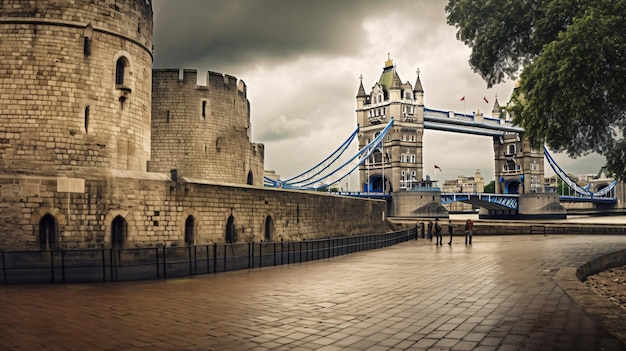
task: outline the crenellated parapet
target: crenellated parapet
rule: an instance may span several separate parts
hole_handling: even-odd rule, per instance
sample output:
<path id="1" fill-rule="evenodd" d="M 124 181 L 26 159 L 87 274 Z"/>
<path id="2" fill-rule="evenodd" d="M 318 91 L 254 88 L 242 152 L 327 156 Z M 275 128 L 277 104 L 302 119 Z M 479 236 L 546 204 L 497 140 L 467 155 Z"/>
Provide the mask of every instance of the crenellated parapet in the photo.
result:
<path id="1" fill-rule="evenodd" d="M 262 144 L 253 144 L 250 140 L 250 109 L 245 83 L 235 77 L 207 71 L 205 84 L 198 84 L 198 75 L 196 70 L 183 70 L 181 75 L 178 69 L 154 69 L 153 73 L 152 106 L 152 157 L 149 167 L 150 172 L 169 173 L 175 169 L 178 175 L 193 178 L 229 183 L 262 185 L 264 149 Z"/>

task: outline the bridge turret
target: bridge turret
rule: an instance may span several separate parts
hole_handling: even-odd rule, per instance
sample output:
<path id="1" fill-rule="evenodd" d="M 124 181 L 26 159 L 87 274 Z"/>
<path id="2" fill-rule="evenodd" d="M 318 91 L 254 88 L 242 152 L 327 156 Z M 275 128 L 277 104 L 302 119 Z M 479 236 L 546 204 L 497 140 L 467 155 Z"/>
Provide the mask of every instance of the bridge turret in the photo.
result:
<path id="1" fill-rule="evenodd" d="M 417 73 L 417 77 L 413 92 L 415 101 L 418 106 L 424 106 L 424 92 L 420 78 L 420 72 L 418 68 Z"/>
<path id="2" fill-rule="evenodd" d="M 496 94 L 494 105 L 492 112 L 493 119 L 494 118 L 501 118 L 502 113 L 502 109 L 498 101 L 497 95 Z"/>
<path id="3" fill-rule="evenodd" d="M 408 82 L 402 83 L 392 60 L 388 57 L 378 82 L 373 85 L 371 92 L 367 95 L 361 82 L 357 95 L 357 121 L 360 127 L 359 134 L 359 148 L 361 149 L 380 134 L 391 118 L 394 118 L 394 127 L 389 131 L 380 147 L 359 169 L 363 190 L 377 192 L 397 191 L 409 188 L 421 181 L 423 176 L 422 143 L 424 125 L 423 120 L 424 109 L 422 96 L 423 92 L 421 83 L 415 88 Z"/>

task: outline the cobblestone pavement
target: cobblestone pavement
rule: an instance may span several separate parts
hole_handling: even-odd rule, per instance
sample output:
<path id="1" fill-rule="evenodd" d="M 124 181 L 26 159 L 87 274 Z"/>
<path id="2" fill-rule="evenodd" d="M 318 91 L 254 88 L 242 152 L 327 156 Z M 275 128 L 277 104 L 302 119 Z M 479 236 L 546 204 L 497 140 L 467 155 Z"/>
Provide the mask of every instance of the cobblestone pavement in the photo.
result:
<path id="1" fill-rule="evenodd" d="M 363 252 L 316 262 L 179 279 L 140 282 L 67 285 L 0 286 L 0 350 L 338 350 L 626 350 L 625 346 L 586 313 L 552 279 L 562 267 L 577 266 L 598 256 L 626 247 L 626 236 L 477 236 L 472 246 L 464 246 L 462 237 L 455 237 L 453 245 L 438 246 L 422 239 L 375 251 Z"/>

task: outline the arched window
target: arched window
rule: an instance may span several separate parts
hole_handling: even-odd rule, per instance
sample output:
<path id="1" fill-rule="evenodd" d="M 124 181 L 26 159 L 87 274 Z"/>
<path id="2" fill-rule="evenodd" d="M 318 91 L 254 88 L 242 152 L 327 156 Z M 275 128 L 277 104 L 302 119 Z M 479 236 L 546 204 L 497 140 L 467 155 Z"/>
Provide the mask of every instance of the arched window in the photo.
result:
<path id="1" fill-rule="evenodd" d="M 227 243 L 235 243 L 237 239 L 236 236 L 234 220 L 234 218 L 231 214 L 228 219 L 226 227 L 226 238 L 225 238 Z"/>
<path id="2" fill-rule="evenodd" d="M 517 154 L 516 153 L 516 145 L 514 144 L 509 144 L 508 147 L 508 151 L 507 153 L 511 155 Z"/>
<path id="3" fill-rule="evenodd" d="M 39 240 L 40 248 L 42 251 L 53 250 L 56 246 L 56 235 L 57 237 L 56 220 L 51 214 L 47 214 L 42 217 L 39 223 Z"/>
<path id="4" fill-rule="evenodd" d="M 128 68 L 128 61 L 125 57 L 121 57 L 117 60 L 116 65 L 116 69 L 115 84 L 118 85 L 124 85 L 125 83 L 126 72 Z"/>
<path id="5" fill-rule="evenodd" d="M 112 220 L 111 231 L 111 241 L 113 249 L 119 249 L 123 248 L 124 243 L 127 236 L 127 223 L 125 219 L 121 216 L 117 216 Z"/>
<path id="6" fill-rule="evenodd" d="M 184 238 L 185 244 L 189 246 L 194 245 L 194 233 L 195 221 L 194 217 L 190 215 L 191 216 L 188 216 L 185 222 L 185 234 Z"/>
<path id="7" fill-rule="evenodd" d="M 245 184 L 252 185 L 253 185 L 253 174 L 251 170 L 248 172 L 247 179 L 247 183 Z"/>
<path id="8" fill-rule="evenodd" d="M 271 216 L 267 216 L 266 219 L 265 224 L 265 228 L 264 239 L 267 243 L 268 242 L 272 241 L 273 231 L 273 220 Z"/>

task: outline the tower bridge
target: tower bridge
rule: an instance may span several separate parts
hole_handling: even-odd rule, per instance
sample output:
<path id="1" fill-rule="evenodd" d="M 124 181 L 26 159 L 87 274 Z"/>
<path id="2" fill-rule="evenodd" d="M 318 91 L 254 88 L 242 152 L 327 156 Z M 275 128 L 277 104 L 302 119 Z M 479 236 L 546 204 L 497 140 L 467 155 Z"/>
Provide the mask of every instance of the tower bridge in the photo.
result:
<path id="1" fill-rule="evenodd" d="M 388 58 L 379 79 L 367 93 L 365 89 L 362 76 L 356 98 L 357 130 L 330 156 L 309 170 L 285 181 L 265 179 L 266 186 L 316 190 L 330 187 L 358 169 L 361 191 L 337 193 L 341 195 L 386 199 L 390 202 L 389 211 L 392 216 L 446 217 L 448 211 L 441 205 L 456 201 L 469 203 L 481 208 L 481 217 L 508 216 L 520 218 L 565 218 L 566 212 L 557 193 L 544 188 L 544 160 L 546 159 L 559 177 L 577 193 L 576 199 L 563 198 L 562 201 L 584 201 L 605 206 L 618 204 L 615 192 L 616 182 L 605 185 L 603 189 L 595 192 L 577 186 L 559 167 L 546 149 L 540 150 L 532 147 L 522 127 L 514 125 L 512 119 L 500 105 L 496 96 L 491 117 L 479 112 L 467 114 L 428 108 L 424 105 L 424 92 L 418 70 L 415 84 L 401 81 L 392 60 Z M 495 194 L 442 193 L 435 183 L 423 174 L 423 130 L 433 130 L 491 137 L 493 141 L 494 158 Z M 355 136 L 358 136 L 359 152 L 342 164 L 339 159 Z M 340 166 L 330 166 L 337 161 Z"/>

